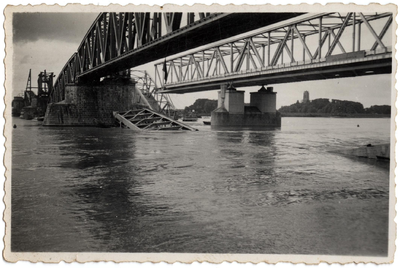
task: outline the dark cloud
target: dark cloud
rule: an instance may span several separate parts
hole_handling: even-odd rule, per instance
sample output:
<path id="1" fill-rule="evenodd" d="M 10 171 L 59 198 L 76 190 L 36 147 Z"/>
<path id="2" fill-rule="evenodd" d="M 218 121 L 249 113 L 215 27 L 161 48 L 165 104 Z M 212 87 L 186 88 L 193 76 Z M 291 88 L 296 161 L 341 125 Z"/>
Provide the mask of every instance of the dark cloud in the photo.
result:
<path id="1" fill-rule="evenodd" d="M 24 42 L 35 41 L 39 39 L 58 40 L 75 43 L 79 44 L 99 13 L 13 13 L 13 42 Z"/>

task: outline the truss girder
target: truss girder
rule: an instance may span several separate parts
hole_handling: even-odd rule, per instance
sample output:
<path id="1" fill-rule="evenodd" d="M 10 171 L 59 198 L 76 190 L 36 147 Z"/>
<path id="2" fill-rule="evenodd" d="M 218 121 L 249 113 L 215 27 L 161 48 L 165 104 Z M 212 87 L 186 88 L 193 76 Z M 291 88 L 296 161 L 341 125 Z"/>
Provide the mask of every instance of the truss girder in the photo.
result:
<path id="1" fill-rule="evenodd" d="M 106 12 L 99 15 L 94 22 L 83 39 L 76 52 L 68 61 L 63 68 L 55 81 L 54 90 L 50 100 L 54 102 L 65 100 L 64 91 L 65 85 L 71 83 L 76 83 L 81 74 L 107 63 L 115 60 L 129 52 L 139 49 L 180 29 L 190 27 L 189 25 L 196 24 L 200 20 L 202 21 L 216 15 L 209 13 L 200 13 L 195 15 L 195 13 L 189 13 L 186 25 L 182 19 L 182 13 L 120 13 Z M 165 23 L 165 30 L 162 24 Z"/>
<path id="2" fill-rule="evenodd" d="M 176 109 L 171 99 L 168 94 L 164 94 L 161 92 L 156 90 L 154 81 L 150 75 L 146 71 L 136 70 L 132 70 L 131 76 L 135 81 L 137 89 L 141 91 L 143 95 L 147 98 L 152 98 L 156 101 L 158 108 L 153 107 L 153 110 L 166 115 L 171 116 Z"/>
<path id="3" fill-rule="evenodd" d="M 188 69 L 193 67 L 196 71 L 191 76 L 176 72 L 168 76 L 167 80 L 163 80 L 164 75 L 156 75 L 156 87 L 167 89 L 169 84 L 186 84 L 191 81 L 208 80 L 222 76 L 232 76 L 268 68 L 275 68 L 281 65 L 292 64 L 298 65 L 324 61 L 335 55 L 364 51 L 364 55 L 378 53 L 378 50 L 386 52 L 390 50 L 391 40 L 385 40 L 384 36 L 392 25 L 393 13 L 379 13 L 367 14 L 350 12 L 343 14 L 331 13 L 307 14 L 295 19 L 291 19 L 264 27 L 257 30 L 213 43 L 196 50 L 192 50 L 186 55 L 182 53 L 176 57 L 172 57 L 166 61 L 167 66 L 175 66 L 179 69 Z M 162 74 L 161 68 L 165 62 L 155 63 L 155 74 Z M 366 44 L 369 48 L 363 47 L 361 48 L 361 44 Z M 304 60 L 296 62 L 300 57 Z M 358 52 L 357 56 L 362 55 Z"/>

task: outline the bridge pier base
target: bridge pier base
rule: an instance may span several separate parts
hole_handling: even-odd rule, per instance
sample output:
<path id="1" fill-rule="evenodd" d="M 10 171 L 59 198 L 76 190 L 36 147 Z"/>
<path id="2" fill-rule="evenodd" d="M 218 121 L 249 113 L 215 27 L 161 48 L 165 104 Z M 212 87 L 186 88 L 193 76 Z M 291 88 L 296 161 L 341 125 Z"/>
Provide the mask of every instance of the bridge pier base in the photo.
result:
<path id="1" fill-rule="evenodd" d="M 115 121 L 113 114 L 114 111 L 125 111 L 145 107 L 150 108 L 147 100 L 140 90 L 136 89 L 135 84 L 129 81 L 111 81 L 95 85 L 66 85 L 65 90 L 65 100 L 57 103 L 50 103 L 47 108 L 43 124 L 45 126 L 109 126 L 114 125 Z"/>
<path id="2" fill-rule="evenodd" d="M 244 91 L 238 91 L 235 89 L 227 89 L 225 85 L 223 85 L 218 93 L 218 108 L 211 113 L 211 127 L 281 127 L 281 118 L 280 113 L 276 111 L 276 92 L 273 92 L 273 88 L 269 86 L 267 90 L 263 87 L 257 92 L 251 93 L 249 106 L 244 104 Z"/>

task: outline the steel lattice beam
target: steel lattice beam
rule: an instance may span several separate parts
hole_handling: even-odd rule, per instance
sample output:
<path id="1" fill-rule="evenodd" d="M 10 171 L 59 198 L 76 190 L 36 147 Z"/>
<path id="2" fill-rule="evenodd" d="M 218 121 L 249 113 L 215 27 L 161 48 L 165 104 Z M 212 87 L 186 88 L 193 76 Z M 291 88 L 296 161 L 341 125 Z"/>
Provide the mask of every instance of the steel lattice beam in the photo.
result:
<path id="1" fill-rule="evenodd" d="M 53 93 L 51 97 L 52 102 L 60 101 L 64 99 L 64 91 L 66 84 L 77 83 L 78 79 L 91 71 L 114 61 L 114 62 L 128 53 L 144 47 L 153 42 L 171 35 L 175 31 L 179 29 L 186 29 L 190 28 L 190 24 L 195 24 L 194 13 L 189 15 L 188 25 L 182 25 L 182 13 L 100 13 L 86 34 L 77 50 L 68 61 L 63 68 L 56 80 Z M 225 16 L 225 14 L 200 13 L 199 19 L 196 23 L 203 22 Z M 122 70 L 112 68 L 101 73 L 103 75 L 109 75 Z M 162 23 L 165 23 L 166 33 L 162 33 Z M 130 66 L 123 66 L 122 69 L 129 69 Z M 101 76 L 95 74 L 95 79 L 99 79 Z M 163 14 L 164 20 L 161 19 Z"/>
<path id="2" fill-rule="evenodd" d="M 190 77 L 176 73 L 170 73 L 167 80 L 163 79 L 161 68 L 164 62 L 155 63 L 156 84 L 159 89 L 167 89 L 172 87 L 178 91 L 180 85 L 188 85 L 192 82 L 198 82 L 211 83 L 211 80 L 219 80 L 229 82 L 235 80 L 235 75 L 256 72 L 267 69 L 274 69 L 291 64 L 298 66 L 321 62 L 340 60 L 353 57 L 359 58 L 378 53 L 391 55 L 390 41 L 384 41 L 383 37 L 392 24 L 393 13 L 381 13 L 367 14 L 349 12 L 345 14 L 329 13 L 307 14 L 291 19 L 273 24 L 250 32 L 212 43 L 206 46 L 172 57 L 166 61 L 167 66 L 173 65 L 177 68 L 188 68 L 192 65 L 201 65 L 205 66 L 197 76 Z M 371 22 L 378 20 L 385 22 L 384 26 L 378 29 L 374 29 Z M 372 43 L 367 49 L 361 50 L 360 43 L 367 44 L 367 40 Z M 351 39 L 346 39 L 345 35 L 346 31 L 351 34 Z M 361 25 L 365 25 L 364 30 L 361 36 Z M 342 58 L 334 55 L 343 54 Z M 188 60 L 193 54 L 197 56 Z M 295 61 L 300 58 L 304 59 L 301 61 Z M 356 39 L 356 30 L 358 35 Z"/>

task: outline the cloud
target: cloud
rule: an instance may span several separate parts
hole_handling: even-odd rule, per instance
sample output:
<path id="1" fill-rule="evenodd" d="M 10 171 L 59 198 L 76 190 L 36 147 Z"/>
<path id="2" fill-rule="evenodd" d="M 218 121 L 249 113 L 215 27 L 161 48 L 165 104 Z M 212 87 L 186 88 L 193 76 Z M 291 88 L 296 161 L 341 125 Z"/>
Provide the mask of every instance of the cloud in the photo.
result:
<path id="1" fill-rule="evenodd" d="M 66 62 L 77 49 L 84 36 L 98 15 L 98 13 L 13 13 L 13 47 L 14 51 L 13 55 L 12 86 L 13 95 L 21 94 L 25 89 L 29 70 L 32 69 L 32 86 L 37 87 L 37 75 L 42 71 L 46 70 L 53 73 L 57 76 Z"/>
<path id="2" fill-rule="evenodd" d="M 25 90 L 29 69 L 32 69 L 32 86 L 37 87 L 37 75 L 42 71 L 46 70 L 49 72 L 53 72 L 57 76 L 66 62 L 76 50 L 79 44 L 80 43 L 72 43 L 60 40 L 43 40 L 29 41 L 14 44 L 13 65 L 12 75 L 13 83 L 13 96 L 21 93 Z"/>
<path id="3" fill-rule="evenodd" d="M 13 42 L 23 42 L 36 41 L 41 39 L 50 40 L 58 40 L 73 43 L 80 43 L 86 33 L 98 15 L 98 13 L 13 13 Z"/>

